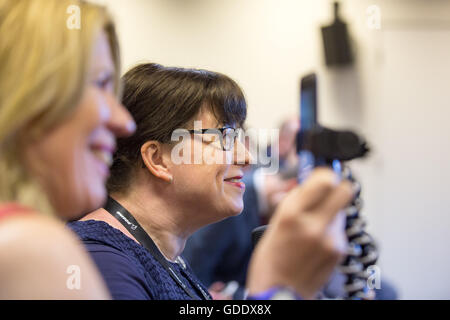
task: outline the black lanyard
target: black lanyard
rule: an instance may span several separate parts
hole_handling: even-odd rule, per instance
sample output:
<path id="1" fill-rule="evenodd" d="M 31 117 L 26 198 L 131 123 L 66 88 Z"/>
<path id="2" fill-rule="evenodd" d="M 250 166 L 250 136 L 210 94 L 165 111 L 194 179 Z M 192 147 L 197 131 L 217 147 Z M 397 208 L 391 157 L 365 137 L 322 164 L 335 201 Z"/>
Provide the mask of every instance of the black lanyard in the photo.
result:
<path id="1" fill-rule="evenodd" d="M 199 300 L 199 297 L 193 293 L 181 279 L 179 275 L 164 257 L 157 247 L 154 242 L 131 214 L 130 212 L 125 209 L 122 205 L 110 197 L 108 197 L 108 200 L 104 208 L 107 211 L 113 216 L 137 239 L 140 244 L 144 246 L 155 259 L 157 259 L 178 285 L 183 288 L 186 293 L 194 300 Z M 198 283 L 194 283 L 194 285 L 202 295 L 205 300 L 210 300 L 209 296 Z"/>

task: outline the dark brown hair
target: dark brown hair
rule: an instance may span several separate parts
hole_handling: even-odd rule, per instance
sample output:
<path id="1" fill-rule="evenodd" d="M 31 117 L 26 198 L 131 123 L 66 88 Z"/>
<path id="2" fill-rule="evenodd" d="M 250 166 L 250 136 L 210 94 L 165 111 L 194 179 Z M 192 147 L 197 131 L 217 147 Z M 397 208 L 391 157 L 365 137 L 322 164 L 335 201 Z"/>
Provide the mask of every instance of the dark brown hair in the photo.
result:
<path id="1" fill-rule="evenodd" d="M 134 170 L 142 165 L 140 150 L 142 145 L 147 141 L 154 140 L 164 143 L 170 142 L 173 131 L 179 128 L 186 128 L 204 106 L 214 114 L 219 124 L 241 127 L 246 119 L 247 109 L 245 98 L 242 91 L 235 81 L 222 74 L 205 70 L 165 67 L 158 64 L 149 63 L 136 66 L 127 72 L 123 77 L 123 104 L 129 111 L 136 121 L 137 129 L 133 136 L 126 138 L 118 139 L 118 145 L 107 186 L 108 192 L 123 192 L 129 187 Z"/>

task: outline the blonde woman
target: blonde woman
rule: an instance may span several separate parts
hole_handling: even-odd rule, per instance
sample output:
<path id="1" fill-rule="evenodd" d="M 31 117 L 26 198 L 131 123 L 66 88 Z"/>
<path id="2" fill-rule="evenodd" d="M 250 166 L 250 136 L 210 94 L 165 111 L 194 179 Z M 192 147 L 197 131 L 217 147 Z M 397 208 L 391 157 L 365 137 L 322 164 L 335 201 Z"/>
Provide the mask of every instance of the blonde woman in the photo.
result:
<path id="1" fill-rule="evenodd" d="M 114 27 L 106 11 L 101 7 L 83 2 L 58 0 L 0 0 L 0 254 L 0 299 L 104 299 L 110 297 L 97 271 L 75 236 L 65 228 L 63 221 L 79 218 L 84 212 L 100 207 L 106 196 L 104 183 L 108 175 L 109 162 L 115 146 L 115 137 L 130 135 L 134 129 L 134 122 L 128 113 L 117 100 L 119 63 L 118 47 Z M 79 27 L 76 18 L 81 18 Z"/>

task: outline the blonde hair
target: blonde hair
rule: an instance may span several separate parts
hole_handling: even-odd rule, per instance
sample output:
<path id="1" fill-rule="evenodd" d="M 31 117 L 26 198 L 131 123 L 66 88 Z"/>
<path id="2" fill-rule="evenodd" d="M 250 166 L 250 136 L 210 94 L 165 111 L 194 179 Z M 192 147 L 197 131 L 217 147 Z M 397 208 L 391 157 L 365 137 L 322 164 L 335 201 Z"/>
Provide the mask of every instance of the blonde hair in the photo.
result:
<path id="1" fill-rule="evenodd" d="M 69 117 L 79 102 L 86 85 L 91 52 L 97 35 L 104 30 L 109 40 L 116 69 L 116 91 L 119 95 L 119 77 L 120 67 L 118 45 L 114 25 L 105 8 L 82 1 L 54 0 L 0 0 L 0 202 L 16 202 L 33 208 L 41 212 L 52 213 L 53 209 L 45 193 L 27 170 L 23 158 L 22 150 L 26 144 L 41 138 L 43 134 Z M 80 25 L 73 28 L 69 23 L 73 12 L 70 8 L 79 9 Z"/>

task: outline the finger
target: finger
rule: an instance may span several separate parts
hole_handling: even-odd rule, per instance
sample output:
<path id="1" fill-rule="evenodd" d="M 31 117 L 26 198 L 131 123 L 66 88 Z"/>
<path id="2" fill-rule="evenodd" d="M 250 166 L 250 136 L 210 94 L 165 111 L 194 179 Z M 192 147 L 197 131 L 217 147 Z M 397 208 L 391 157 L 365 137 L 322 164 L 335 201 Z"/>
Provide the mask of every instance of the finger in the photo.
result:
<path id="1" fill-rule="evenodd" d="M 225 286 L 226 285 L 222 282 L 219 281 L 215 282 L 209 287 L 210 292 L 211 291 L 215 291 L 219 292 L 223 290 Z"/>
<path id="2" fill-rule="evenodd" d="M 346 207 L 354 197 L 354 193 L 352 188 L 352 184 L 347 180 L 340 183 L 322 203 L 318 206 L 317 210 L 320 214 L 323 219 L 323 222 L 327 225 L 332 222 L 335 218 L 339 211 Z"/>
<path id="3" fill-rule="evenodd" d="M 336 174 L 330 169 L 326 168 L 318 168 L 313 171 L 308 179 L 299 187 L 290 192 L 289 196 L 296 197 L 298 202 L 300 206 L 300 210 L 307 211 L 313 210 L 315 208 L 323 201 L 324 201 L 338 184 L 338 178 Z"/>
<path id="4" fill-rule="evenodd" d="M 283 190 L 286 192 L 290 191 L 291 190 L 296 187 L 298 183 L 296 178 L 292 179 L 290 179 L 286 181 L 285 182 Z"/>

